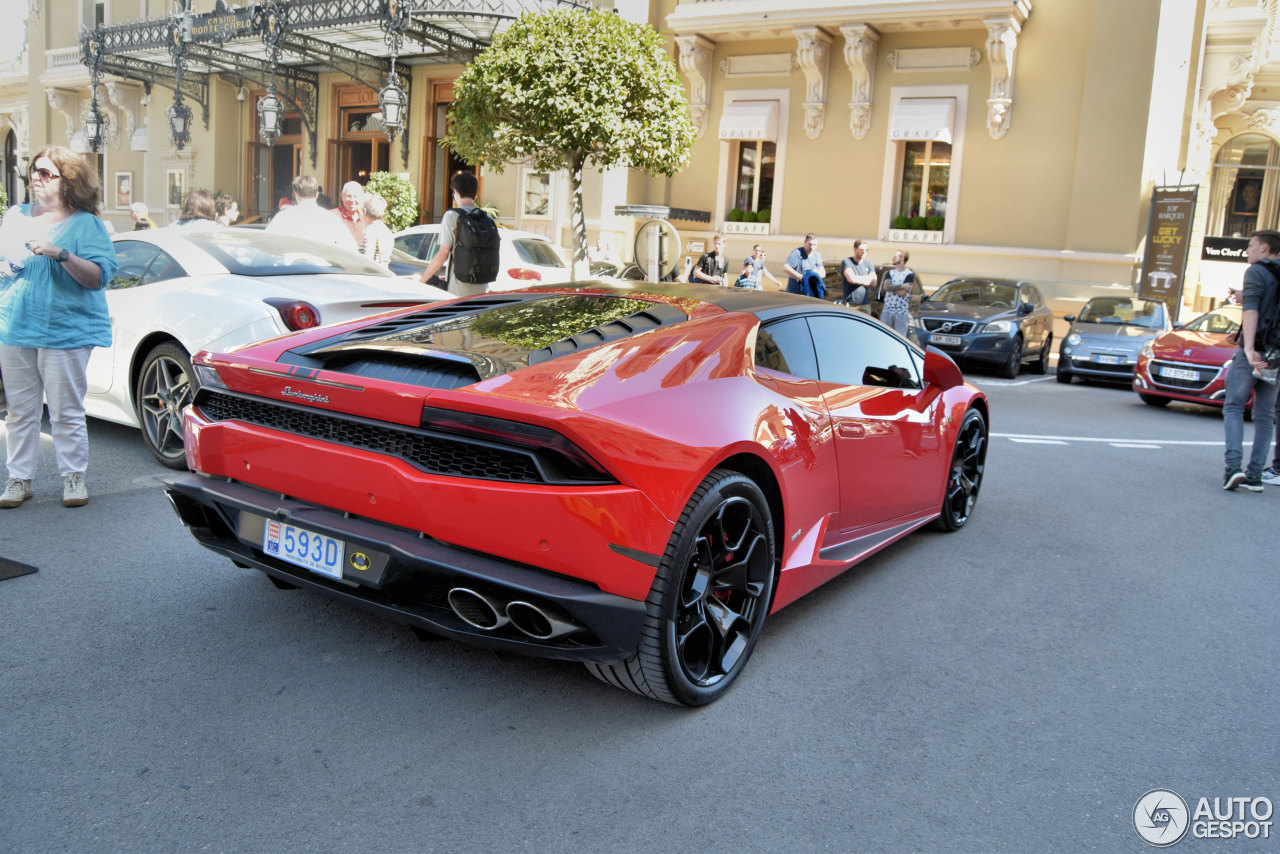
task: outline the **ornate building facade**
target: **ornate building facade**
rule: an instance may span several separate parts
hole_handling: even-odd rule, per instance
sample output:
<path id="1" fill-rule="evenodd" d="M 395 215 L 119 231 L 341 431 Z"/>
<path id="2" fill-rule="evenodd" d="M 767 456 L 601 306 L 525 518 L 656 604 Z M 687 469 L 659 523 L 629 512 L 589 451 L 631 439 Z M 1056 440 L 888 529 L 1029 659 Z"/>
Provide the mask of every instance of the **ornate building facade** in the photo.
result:
<path id="1" fill-rule="evenodd" d="M 672 178 L 652 178 L 624 169 L 588 176 L 584 198 L 590 234 L 605 232 L 627 256 L 640 218 L 618 215 L 621 206 L 657 206 L 705 214 L 673 222 L 689 255 L 722 231 L 735 264 L 756 243 L 765 244 L 776 276 L 783 257 L 812 231 L 829 263 L 849 254 L 853 238 L 868 240 L 877 263 L 903 247 L 930 287 L 959 274 L 1018 276 L 1039 282 L 1062 315 L 1090 295 L 1136 285 L 1155 186 L 1177 184 L 1197 190 L 1183 293 L 1183 319 L 1219 298 L 1239 269 L 1201 261 L 1204 245 L 1280 223 L 1280 57 L 1275 0 L 802 0 L 614 0 L 616 12 L 662 31 L 688 86 L 691 113 L 699 131 L 688 167 Z M 25 157 L 47 141 L 87 151 L 83 117 L 95 104 L 108 121 L 96 160 L 104 182 L 104 218 L 124 230 L 129 201 L 144 201 L 160 225 L 175 219 L 186 189 L 199 187 L 236 196 L 247 216 L 270 217 L 294 174 L 312 172 L 332 196 L 342 183 L 381 169 L 403 173 L 418 187 L 424 220 L 438 219 L 447 205 L 447 176 L 460 165 L 440 145 L 455 77 L 510 16 L 547 5 L 519 0 L 440 0 L 405 4 L 400 44 L 377 17 L 400 7 L 375 0 L 267 2 L 240 7 L 199 0 L 177 14 L 170 0 L 22 0 L 23 25 L 0 37 L 0 126 L 5 186 L 12 199 L 22 199 Z M 481 170 L 483 197 L 509 225 L 535 230 L 569 246 L 567 181 L 514 166 Z M 394 55 L 408 108 L 397 138 L 388 140 L 377 99 Z M 262 141 L 260 101 L 271 92 L 285 101 L 278 135 L 270 146 Z M 177 146 L 170 125 L 174 103 L 190 108 L 189 139 Z M 104 56 L 95 90 L 88 63 L 93 31 Z M 270 8 L 278 15 L 277 53 L 265 33 Z"/>

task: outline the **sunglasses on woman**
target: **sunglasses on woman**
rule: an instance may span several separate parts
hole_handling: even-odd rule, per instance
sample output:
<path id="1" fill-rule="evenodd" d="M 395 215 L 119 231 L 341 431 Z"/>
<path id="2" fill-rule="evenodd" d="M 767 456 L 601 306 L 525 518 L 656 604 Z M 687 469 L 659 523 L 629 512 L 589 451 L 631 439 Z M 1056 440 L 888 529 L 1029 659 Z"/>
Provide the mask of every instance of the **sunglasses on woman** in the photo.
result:
<path id="1" fill-rule="evenodd" d="M 59 173 L 56 173 L 46 168 L 40 167 L 36 167 L 31 169 L 31 177 L 38 177 L 44 181 L 50 181 L 62 177 Z"/>

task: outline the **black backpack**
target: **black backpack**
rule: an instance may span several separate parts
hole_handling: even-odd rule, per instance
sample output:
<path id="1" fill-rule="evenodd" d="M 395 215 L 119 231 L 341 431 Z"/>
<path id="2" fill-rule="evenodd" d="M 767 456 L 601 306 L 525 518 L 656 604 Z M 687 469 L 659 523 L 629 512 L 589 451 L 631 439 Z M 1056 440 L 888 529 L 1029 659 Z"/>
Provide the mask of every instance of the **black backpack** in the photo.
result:
<path id="1" fill-rule="evenodd" d="M 478 207 L 469 211 L 462 208 L 454 208 L 458 215 L 456 223 L 454 243 L 451 254 L 452 276 L 460 282 L 471 284 L 486 284 L 496 280 L 499 270 L 500 235 L 496 225 L 490 216 Z"/>

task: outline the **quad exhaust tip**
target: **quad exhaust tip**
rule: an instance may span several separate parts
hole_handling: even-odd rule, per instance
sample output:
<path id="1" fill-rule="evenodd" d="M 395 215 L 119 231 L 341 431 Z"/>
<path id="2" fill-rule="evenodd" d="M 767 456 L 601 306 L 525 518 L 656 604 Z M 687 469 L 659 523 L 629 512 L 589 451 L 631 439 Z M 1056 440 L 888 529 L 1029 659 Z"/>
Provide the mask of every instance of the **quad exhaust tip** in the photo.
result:
<path id="1" fill-rule="evenodd" d="M 507 602 L 469 588 L 457 587 L 450 590 L 447 597 L 450 607 L 458 618 L 472 627 L 488 632 L 496 631 L 510 625 L 529 637 L 538 640 L 551 640 L 583 630 L 583 626 L 556 609 L 521 600 Z"/>

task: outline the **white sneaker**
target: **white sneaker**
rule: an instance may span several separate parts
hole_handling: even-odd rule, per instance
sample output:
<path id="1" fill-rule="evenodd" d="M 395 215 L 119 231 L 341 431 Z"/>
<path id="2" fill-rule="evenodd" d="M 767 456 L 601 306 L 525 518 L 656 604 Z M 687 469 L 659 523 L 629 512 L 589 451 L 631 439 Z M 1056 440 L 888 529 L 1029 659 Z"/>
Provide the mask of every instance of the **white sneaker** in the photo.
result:
<path id="1" fill-rule="evenodd" d="M 63 505 L 67 507 L 81 506 L 86 505 L 89 497 L 86 483 L 83 474 L 72 474 L 63 477 L 64 487 Z"/>
<path id="2" fill-rule="evenodd" d="M 32 497 L 31 481 L 9 478 L 4 491 L 0 498 L 0 508 L 15 508 L 19 506 L 26 500 Z"/>
<path id="3" fill-rule="evenodd" d="M 1268 467 L 1261 472 L 1261 479 L 1263 483 L 1273 485 L 1280 485 L 1280 472 L 1274 467 Z"/>

